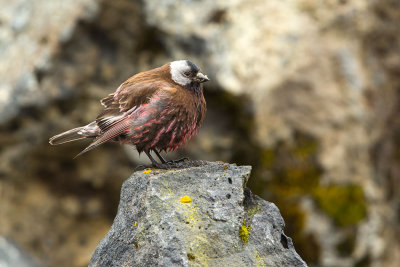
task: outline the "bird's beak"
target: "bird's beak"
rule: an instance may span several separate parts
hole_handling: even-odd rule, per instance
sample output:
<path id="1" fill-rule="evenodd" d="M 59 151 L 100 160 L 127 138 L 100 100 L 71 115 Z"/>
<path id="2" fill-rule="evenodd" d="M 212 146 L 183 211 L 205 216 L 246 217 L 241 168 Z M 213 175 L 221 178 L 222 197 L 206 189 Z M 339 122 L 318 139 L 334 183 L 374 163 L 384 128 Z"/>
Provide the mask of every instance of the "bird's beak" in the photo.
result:
<path id="1" fill-rule="evenodd" d="M 200 72 L 199 71 L 194 79 L 197 82 L 202 83 L 210 80 L 209 79 L 207 76 Z"/>

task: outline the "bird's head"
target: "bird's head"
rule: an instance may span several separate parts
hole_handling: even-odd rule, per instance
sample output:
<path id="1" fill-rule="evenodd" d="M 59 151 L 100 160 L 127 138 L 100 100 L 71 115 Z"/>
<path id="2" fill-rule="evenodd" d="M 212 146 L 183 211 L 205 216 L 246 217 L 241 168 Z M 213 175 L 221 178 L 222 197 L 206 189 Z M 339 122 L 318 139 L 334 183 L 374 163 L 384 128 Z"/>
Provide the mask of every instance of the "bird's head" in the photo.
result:
<path id="1" fill-rule="evenodd" d="M 180 60 L 178 61 L 174 61 L 170 63 L 170 67 L 171 77 L 174 82 L 182 86 L 187 87 L 193 84 L 199 84 L 204 82 L 209 81 L 209 78 L 201 72 L 201 70 L 198 66 L 191 62 L 187 60 Z"/>

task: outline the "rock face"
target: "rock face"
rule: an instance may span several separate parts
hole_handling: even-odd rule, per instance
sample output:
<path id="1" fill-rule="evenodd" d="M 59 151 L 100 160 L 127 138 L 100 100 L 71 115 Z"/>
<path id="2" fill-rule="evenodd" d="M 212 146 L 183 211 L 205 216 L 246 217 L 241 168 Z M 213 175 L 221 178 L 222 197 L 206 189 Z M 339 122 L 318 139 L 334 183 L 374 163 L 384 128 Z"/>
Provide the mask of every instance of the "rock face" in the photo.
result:
<path id="1" fill-rule="evenodd" d="M 92 257 L 90 266 L 307 266 L 296 252 L 292 242 L 283 232 L 284 222 L 276 206 L 252 194 L 250 190 L 245 188 L 252 167 L 199 161 L 183 163 L 182 169 L 168 170 L 150 170 L 136 172 L 123 184 L 118 212 L 110 231 L 100 243 Z"/>

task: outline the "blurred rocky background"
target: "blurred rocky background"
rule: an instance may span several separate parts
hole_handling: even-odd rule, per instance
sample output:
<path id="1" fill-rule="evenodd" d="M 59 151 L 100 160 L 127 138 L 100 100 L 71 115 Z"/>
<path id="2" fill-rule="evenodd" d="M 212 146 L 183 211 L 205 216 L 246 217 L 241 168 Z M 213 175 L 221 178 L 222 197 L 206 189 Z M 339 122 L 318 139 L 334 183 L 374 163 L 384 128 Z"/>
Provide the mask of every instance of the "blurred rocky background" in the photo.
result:
<path id="1" fill-rule="evenodd" d="M 121 184 L 142 160 L 133 149 L 112 144 L 103 146 L 77 159 L 72 158 L 88 144 L 77 142 L 55 147 L 48 145 L 48 138 L 58 133 L 91 121 L 101 109 L 100 99 L 113 91 L 132 74 L 155 67 L 176 59 L 189 59 L 197 63 L 212 80 L 206 87 L 205 93 L 208 105 L 207 119 L 198 136 L 178 155 L 169 154 L 169 159 L 187 155 L 194 159 L 215 160 L 253 165 L 253 170 L 249 185 L 253 192 L 278 205 L 286 223 L 285 232 L 292 237 L 297 251 L 310 266 L 398 266 L 400 259 L 400 3 L 396 0 L 295 0 L 291 1 L 269 0 L 185 0 L 142 1 L 124 0 L 11 0 L 0 0 L 0 235 L 16 244 L 41 266 L 86 266 L 97 244 L 110 228 L 117 209 Z"/>

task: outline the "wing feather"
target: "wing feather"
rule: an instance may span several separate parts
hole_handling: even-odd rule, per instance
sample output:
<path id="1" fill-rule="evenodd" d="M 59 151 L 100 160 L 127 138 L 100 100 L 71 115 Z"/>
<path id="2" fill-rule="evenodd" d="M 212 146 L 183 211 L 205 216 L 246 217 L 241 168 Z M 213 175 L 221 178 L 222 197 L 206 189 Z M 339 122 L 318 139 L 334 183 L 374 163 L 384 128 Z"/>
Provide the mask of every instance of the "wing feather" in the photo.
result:
<path id="1" fill-rule="evenodd" d="M 96 117 L 96 122 L 102 131 L 107 131 L 111 127 L 122 120 L 125 114 L 130 113 L 142 105 L 148 103 L 151 98 L 155 95 L 158 90 L 166 86 L 171 86 L 165 82 L 157 81 L 159 82 L 152 82 L 148 80 L 142 80 L 138 82 L 129 79 L 118 88 L 116 92 L 101 100 L 101 104 L 106 108 Z"/>
<path id="2" fill-rule="evenodd" d="M 113 127 L 112 127 L 108 130 L 99 136 L 87 147 L 84 150 L 74 157 L 75 158 L 87 152 L 112 139 L 129 130 L 129 126 L 130 118 L 128 117 L 121 121 Z"/>
<path id="3" fill-rule="evenodd" d="M 152 97 L 156 94 L 159 89 L 166 85 L 165 83 L 159 82 L 152 83 L 148 82 L 135 83 L 131 82 L 124 82 L 113 95 L 112 93 L 100 102 L 105 106 L 105 110 L 98 115 L 96 119 L 96 123 L 104 134 L 99 137 L 106 136 L 122 125 L 125 125 L 126 119 L 128 117 L 132 118 L 132 114 L 140 107 L 144 104 L 147 104 Z M 109 140 L 118 135 L 113 134 L 113 137 L 106 139 Z M 96 145 L 97 139 L 91 144 Z M 89 150 L 92 149 L 88 147 Z"/>

